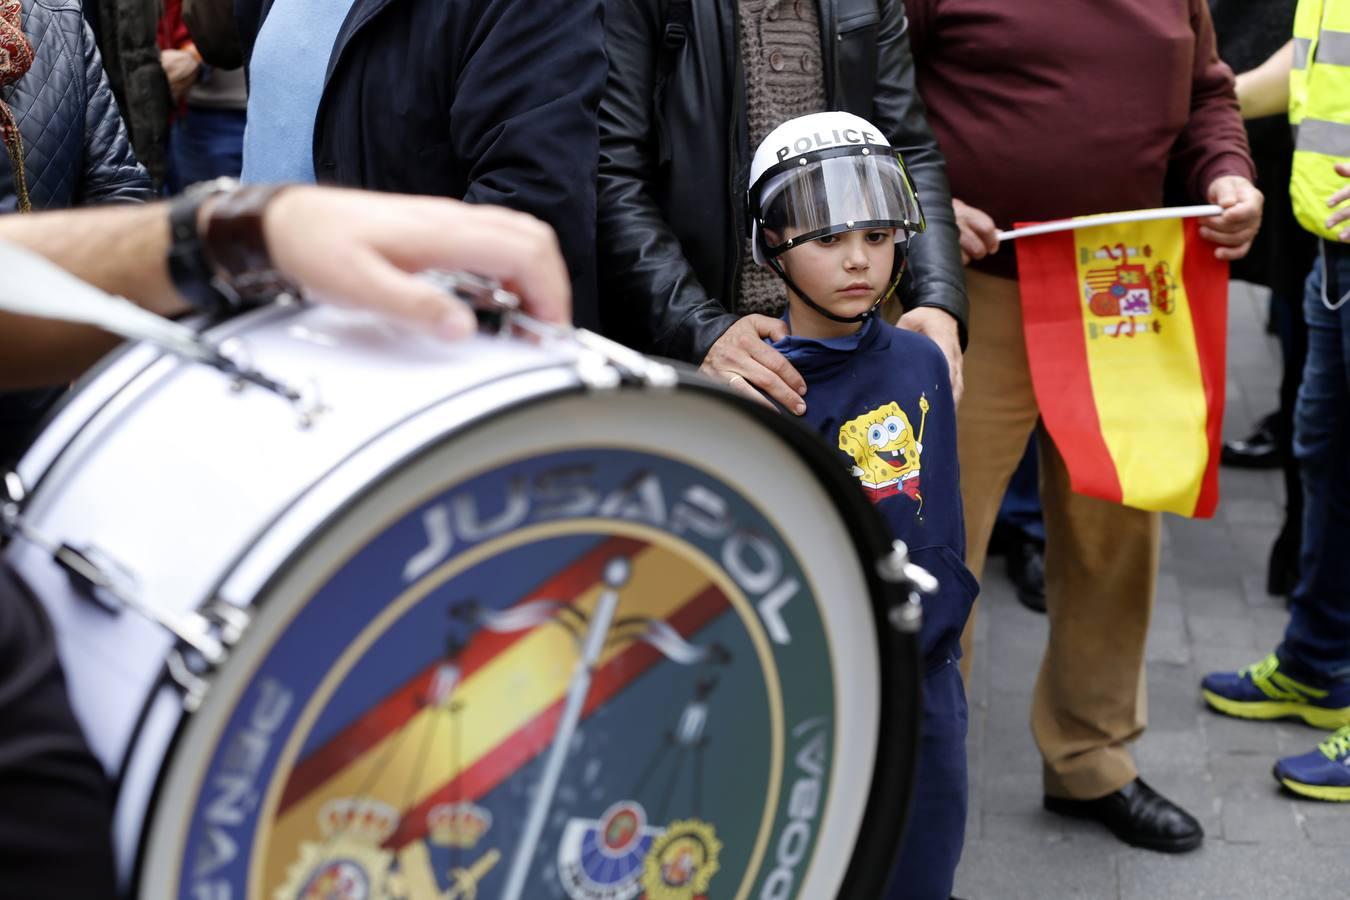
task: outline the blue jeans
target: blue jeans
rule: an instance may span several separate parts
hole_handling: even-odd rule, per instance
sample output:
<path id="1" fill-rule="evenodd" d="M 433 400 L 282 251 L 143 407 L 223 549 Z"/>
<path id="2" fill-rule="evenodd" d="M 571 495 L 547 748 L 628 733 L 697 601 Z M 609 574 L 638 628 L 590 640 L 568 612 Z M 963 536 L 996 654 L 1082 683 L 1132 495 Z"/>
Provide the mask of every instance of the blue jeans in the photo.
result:
<path id="1" fill-rule="evenodd" d="M 910 814 L 895 869 L 886 896 L 887 900 L 946 900 L 950 897 L 964 841 L 968 794 L 966 742 L 968 727 L 968 709 L 960 668 L 953 658 L 927 672 L 923 678 L 921 735 Z"/>
<path id="2" fill-rule="evenodd" d="M 1294 670 L 1321 680 L 1350 678 L 1350 302 L 1333 311 L 1322 302 L 1324 277 L 1332 304 L 1350 289 L 1350 247 L 1327 247 L 1324 266 L 1319 260 L 1306 282 L 1304 310 L 1308 328 L 1308 353 L 1295 411 L 1294 451 L 1301 467 L 1304 504 L 1300 560 L 1301 578 L 1290 599 L 1291 617 L 1278 656 Z"/>
<path id="3" fill-rule="evenodd" d="M 175 122 L 171 133 L 169 187 L 171 193 L 176 194 L 192 184 L 225 176 L 238 178 L 242 169 L 243 139 L 246 115 L 243 110 L 218 109 L 188 106 L 188 113 Z"/>

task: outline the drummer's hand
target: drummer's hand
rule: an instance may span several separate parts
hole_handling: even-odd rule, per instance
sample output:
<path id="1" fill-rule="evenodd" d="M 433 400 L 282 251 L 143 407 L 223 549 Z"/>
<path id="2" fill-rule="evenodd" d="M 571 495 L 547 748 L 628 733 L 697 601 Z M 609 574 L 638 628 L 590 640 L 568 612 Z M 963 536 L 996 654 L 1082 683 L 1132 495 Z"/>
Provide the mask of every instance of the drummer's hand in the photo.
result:
<path id="1" fill-rule="evenodd" d="M 468 306 L 413 274 L 426 269 L 462 270 L 498 280 L 521 297 L 524 310 L 537 318 L 562 324 L 571 321 L 570 281 L 552 228 L 528 215 L 496 207 L 466 204 L 455 200 L 298 185 L 281 192 L 268 205 L 264 219 L 265 234 L 274 265 L 316 299 L 345 306 L 369 308 L 430 329 L 447 338 L 461 338 L 476 332 L 476 318 Z"/>
<path id="2" fill-rule="evenodd" d="M 991 217 L 981 210 L 968 205 L 953 197 L 952 204 L 958 228 L 963 265 L 997 252 L 1000 244 L 997 227 Z"/>
<path id="3" fill-rule="evenodd" d="M 934 341 L 942 351 L 948 362 L 954 403 L 959 403 L 964 389 L 962 369 L 963 357 L 960 345 L 958 322 L 954 316 L 944 310 L 932 307 L 918 307 L 903 314 L 897 323 L 898 327 L 925 335 Z"/>
<path id="4" fill-rule="evenodd" d="M 1223 208 L 1223 213 L 1218 216 L 1202 219 L 1199 232 L 1202 237 L 1218 245 L 1214 255 L 1221 260 L 1238 260 L 1246 256 L 1261 224 L 1264 198 L 1261 192 L 1244 176 L 1229 175 L 1216 178 L 1208 188 L 1208 201 Z"/>
<path id="5" fill-rule="evenodd" d="M 772 407 L 765 393 L 783 407 L 801 416 L 806 410 L 802 397 L 806 392 L 806 383 L 784 356 L 766 344 L 763 339 L 780 340 L 788 335 L 787 324 L 780 319 L 752 314 L 739 319 L 713 344 L 700 367 L 702 372 L 729 384 L 732 388 L 761 403 Z"/>

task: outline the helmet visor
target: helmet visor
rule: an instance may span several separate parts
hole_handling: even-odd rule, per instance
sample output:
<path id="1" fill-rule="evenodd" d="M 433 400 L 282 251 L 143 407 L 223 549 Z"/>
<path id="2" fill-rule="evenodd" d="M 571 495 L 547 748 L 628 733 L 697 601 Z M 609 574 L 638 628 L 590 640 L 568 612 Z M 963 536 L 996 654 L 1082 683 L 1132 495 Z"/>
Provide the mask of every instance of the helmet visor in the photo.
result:
<path id="1" fill-rule="evenodd" d="M 919 201 L 902 162 L 894 152 L 880 147 L 865 155 L 855 152 L 810 160 L 805 164 L 784 164 L 781 173 L 770 172 L 760 193 L 758 214 L 768 248 L 774 251 L 838 232 L 871 228 L 897 228 L 897 242 L 924 230 L 924 220 Z"/>

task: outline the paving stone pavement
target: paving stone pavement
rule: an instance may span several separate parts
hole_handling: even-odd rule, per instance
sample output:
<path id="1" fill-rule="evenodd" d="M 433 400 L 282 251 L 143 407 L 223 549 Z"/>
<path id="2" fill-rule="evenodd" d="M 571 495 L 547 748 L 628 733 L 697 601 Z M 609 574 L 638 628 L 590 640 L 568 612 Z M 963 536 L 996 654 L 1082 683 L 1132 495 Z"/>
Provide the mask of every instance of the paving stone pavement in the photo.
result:
<path id="1" fill-rule="evenodd" d="M 1350 897 L 1350 806 L 1295 800 L 1283 794 L 1269 772 L 1277 755 L 1311 750 L 1323 733 L 1299 725 L 1239 722 L 1207 712 L 1199 698 L 1198 681 L 1205 672 L 1250 664 L 1277 645 L 1285 623 L 1284 601 L 1264 595 L 1266 557 L 1282 517 L 1283 487 L 1279 473 L 1222 470 L 1220 506 L 1212 521 L 1164 518 L 1162 566 L 1147 655 L 1150 727 L 1134 748 L 1144 779 L 1195 814 L 1207 831 L 1205 846 L 1191 854 L 1172 856 L 1128 848 L 1096 824 L 1066 821 L 1041 810 L 1040 760 L 1028 727 L 1031 692 L 1046 634 L 1045 619 L 1018 605 L 998 558 L 991 559 L 982 592 L 970 693 L 970 806 L 966 844 L 955 893 L 966 900 L 1153 900 L 1157 898 L 1295 900 Z M 1265 292 L 1236 281 L 1231 288 L 1225 438 L 1240 436 L 1277 404 L 1279 348 L 1265 332 Z"/>

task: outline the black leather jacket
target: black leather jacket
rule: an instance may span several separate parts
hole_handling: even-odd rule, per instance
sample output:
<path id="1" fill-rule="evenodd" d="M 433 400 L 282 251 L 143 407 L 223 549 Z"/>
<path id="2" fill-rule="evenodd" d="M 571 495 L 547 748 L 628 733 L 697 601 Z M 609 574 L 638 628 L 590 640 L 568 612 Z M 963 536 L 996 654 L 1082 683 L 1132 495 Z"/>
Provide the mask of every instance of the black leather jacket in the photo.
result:
<path id="1" fill-rule="evenodd" d="M 25 170 L 31 202 L 35 210 L 54 209 L 96 203 L 150 200 L 153 195 L 150 179 L 135 158 L 90 29 L 83 18 L 79 0 L 24 0 L 21 7 L 23 28 L 34 47 L 34 61 L 28 72 L 12 85 L 0 89 L 0 96 L 14 112 L 24 144 Z M 0 212 L 12 212 L 18 205 L 9 158 L 0 153 Z"/>
<path id="2" fill-rule="evenodd" d="M 686 40 L 676 56 L 665 89 L 656 95 L 658 52 L 665 31 L 668 0 L 606 0 L 606 23 L 609 76 L 600 109 L 601 139 L 598 234 L 602 317 L 608 334 L 650 352 L 698 363 L 736 317 L 732 312 L 740 265 L 747 231 L 744 204 L 750 155 L 744 107 L 744 78 L 740 67 L 736 0 L 694 0 Z M 903 293 L 906 307 L 929 306 L 947 310 L 959 321 L 964 345 L 967 304 L 959 246 L 944 165 L 916 90 L 905 15 L 900 0 L 818 0 L 827 107 L 852 112 L 874 122 L 901 153 L 911 173 L 926 216 L 927 232 L 913 241 L 911 268 L 916 276 Z"/>

